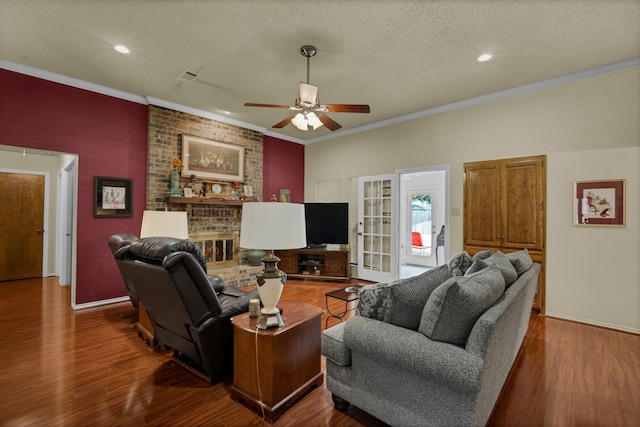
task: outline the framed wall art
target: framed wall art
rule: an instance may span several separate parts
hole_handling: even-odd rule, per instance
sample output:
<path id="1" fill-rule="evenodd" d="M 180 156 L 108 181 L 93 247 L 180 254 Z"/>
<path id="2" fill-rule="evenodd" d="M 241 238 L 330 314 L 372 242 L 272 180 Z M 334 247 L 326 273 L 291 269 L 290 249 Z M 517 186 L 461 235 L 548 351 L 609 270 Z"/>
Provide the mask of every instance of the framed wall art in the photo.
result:
<path id="1" fill-rule="evenodd" d="M 625 216 L 625 192 L 626 180 L 622 179 L 616 180 L 586 181 L 576 181 L 574 184 L 574 225 L 583 226 L 609 226 L 624 227 L 626 219 Z"/>
<path id="2" fill-rule="evenodd" d="M 287 203 L 289 203 L 291 199 L 290 198 L 290 190 L 288 189 L 280 189 L 279 193 L 280 197 L 280 202 Z"/>
<path id="3" fill-rule="evenodd" d="M 94 217 L 123 217 L 132 216 L 133 212 L 133 179 L 94 176 Z"/>
<path id="4" fill-rule="evenodd" d="M 197 177 L 204 179 L 212 179 L 230 181 L 238 181 L 242 182 L 244 179 L 244 147 L 195 136 L 187 135 L 182 135 L 183 176 L 195 175 Z"/>

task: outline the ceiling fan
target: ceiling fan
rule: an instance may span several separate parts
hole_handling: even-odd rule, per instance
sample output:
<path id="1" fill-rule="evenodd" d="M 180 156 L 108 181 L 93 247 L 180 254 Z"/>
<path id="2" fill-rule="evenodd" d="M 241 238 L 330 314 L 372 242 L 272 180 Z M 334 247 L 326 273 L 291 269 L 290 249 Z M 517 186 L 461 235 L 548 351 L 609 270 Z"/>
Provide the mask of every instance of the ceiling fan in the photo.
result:
<path id="1" fill-rule="evenodd" d="M 314 130 L 323 125 L 333 132 L 334 131 L 343 127 L 325 114 L 329 112 L 369 113 L 370 109 L 369 105 L 357 104 L 319 104 L 317 97 L 318 87 L 313 85 L 309 84 L 309 68 L 310 58 L 316 55 L 317 51 L 316 47 L 309 45 L 301 46 L 300 53 L 307 58 L 307 83 L 300 83 L 300 96 L 293 106 L 253 103 L 245 103 L 244 106 L 288 109 L 296 112 L 273 126 L 273 128 L 282 128 L 290 123 L 302 130 L 307 130 L 310 125 Z"/>

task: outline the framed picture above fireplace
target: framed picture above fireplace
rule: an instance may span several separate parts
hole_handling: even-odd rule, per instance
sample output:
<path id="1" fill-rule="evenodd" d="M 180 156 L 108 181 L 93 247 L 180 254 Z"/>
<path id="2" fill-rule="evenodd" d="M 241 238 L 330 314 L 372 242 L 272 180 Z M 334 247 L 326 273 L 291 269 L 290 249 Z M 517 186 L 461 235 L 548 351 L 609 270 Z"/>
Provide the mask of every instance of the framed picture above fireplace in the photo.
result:
<path id="1" fill-rule="evenodd" d="M 199 178 L 242 182 L 244 175 L 244 147 L 200 137 L 182 134 L 182 155 L 183 167 L 182 176 L 188 176 L 193 175 Z"/>

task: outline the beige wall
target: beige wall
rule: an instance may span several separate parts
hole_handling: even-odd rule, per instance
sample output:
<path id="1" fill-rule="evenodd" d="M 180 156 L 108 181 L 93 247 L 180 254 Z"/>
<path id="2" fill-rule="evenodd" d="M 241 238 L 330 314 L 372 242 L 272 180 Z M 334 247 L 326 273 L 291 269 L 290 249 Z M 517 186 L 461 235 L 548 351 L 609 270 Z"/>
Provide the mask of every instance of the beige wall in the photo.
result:
<path id="1" fill-rule="evenodd" d="M 305 152 L 305 199 L 315 199 L 316 182 L 326 179 L 340 179 L 344 194 L 349 194 L 350 181 L 353 177 L 390 173 L 398 169 L 445 164 L 450 164 L 450 208 L 463 208 L 463 166 L 465 162 L 543 154 L 548 158 L 547 183 L 547 313 L 555 315 L 640 332 L 639 216 L 634 214 L 638 209 L 640 150 L 640 69 L 636 68 L 590 78 L 378 129 L 307 146 Z M 577 228 L 572 225 L 572 202 L 573 180 L 626 178 L 627 182 L 627 227 L 620 229 L 593 227 Z M 449 216 L 450 232 L 450 254 L 462 250 L 462 216 Z M 604 247 L 602 252 L 586 242 L 592 241 Z"/>

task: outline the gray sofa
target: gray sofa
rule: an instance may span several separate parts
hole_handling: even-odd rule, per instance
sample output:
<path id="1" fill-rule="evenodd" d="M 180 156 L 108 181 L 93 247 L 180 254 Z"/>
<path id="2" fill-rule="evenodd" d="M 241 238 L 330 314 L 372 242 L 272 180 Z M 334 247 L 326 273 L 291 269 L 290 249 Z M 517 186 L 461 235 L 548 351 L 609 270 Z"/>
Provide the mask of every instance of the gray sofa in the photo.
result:
<path id="1" fill-rule="evenodd" d="M 485 425 L 493 409 L 526 333 L 540 269 L 524 250 L 511 254 L 481 252 L 472 258 L 465 253 L 456 255 L 449 263 L 414 278 L 362 287 L 356 315 L 344 322 L 326 330 L 322 338 L 322 353 L 326 358 L 326 385 L 333 395 L 336 409 L 346 409 L 350 403 L 392 426 L 434 426 Z"/>

